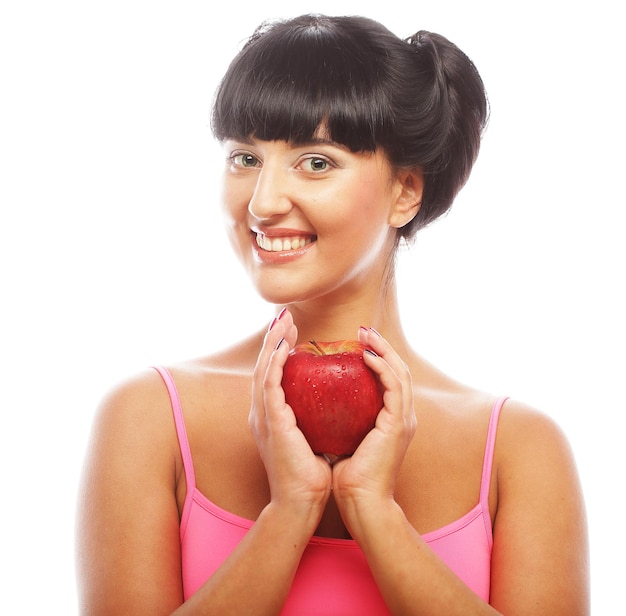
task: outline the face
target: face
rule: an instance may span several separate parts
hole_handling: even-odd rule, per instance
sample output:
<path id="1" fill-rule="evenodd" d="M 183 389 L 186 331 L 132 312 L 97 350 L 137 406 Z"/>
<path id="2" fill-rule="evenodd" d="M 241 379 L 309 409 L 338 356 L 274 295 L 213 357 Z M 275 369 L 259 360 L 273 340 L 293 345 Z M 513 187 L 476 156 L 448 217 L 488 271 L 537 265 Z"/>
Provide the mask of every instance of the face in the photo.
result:
<path id="1" fill-rule="evenodd" d="M 344 301 L 361 297 L 366 293 L 379 293 L 394 248 L 395 230 L 389 223 L 391 212 L 401 190 L 399 182 L 395 181 L 388 161 L 382 153 L 353 153 L 338 144 L 320 139 L 301 146 L 282 141 L 229 141 L 225 142 L 226 164 L 223 188 L 223 203 L 230 240 L 261 296 L 271 303 L 282 304 L 318 299 Z"/>

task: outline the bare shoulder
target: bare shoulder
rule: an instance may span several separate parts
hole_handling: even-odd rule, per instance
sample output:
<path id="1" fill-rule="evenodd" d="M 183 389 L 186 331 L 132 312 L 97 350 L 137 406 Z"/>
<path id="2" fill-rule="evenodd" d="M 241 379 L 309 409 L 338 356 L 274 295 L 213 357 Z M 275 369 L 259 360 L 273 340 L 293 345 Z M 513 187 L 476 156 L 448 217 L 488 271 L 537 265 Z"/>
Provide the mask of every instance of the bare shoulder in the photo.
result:
<path id="1" fill-rule="evenodd" d="M 536 471 L 541 467 L 543 476 L 553 471 L 570 469 L 574 464 L 573 454 L 568 439 L 559 424 L 547 413 L 517 400 L 510 399 L 505 402 L 499 421 L 496 448 L 496 455 L 503 472 L 513 474 L 518 470 Z"/>
<path id="2" fill-rule="evenodd" d="M 162 492 L 174 495 L 176 480 L 182 472 L 182 462 L 176 436 L 170 399 L 161 376 L 153 369 L 146 369 L 114 385 L 104 395 L 94 417 L 84 465 L 82 499 L 87 507 L 100 501 L 100 508 L 103 512 L 114 500 L 126 497 L 130 500 L 150 486 L 159 485 Z"/>
<path id="3" fill-rule="evenodd" d="M 145 448 L 159 452 L 159 459 L 163 459 L 166 452 L 171 453 L 170 460 L 178 458 L 179 449 L 175 435 L 172 410 L 172 399 L 162 375 L 154 368 L 149 368 L 127 378 L 116 384 L 104 395 L 95 417 L 94 426 L 94 436 L 108 441 L 113 440 L 120 442 L 120 449 L 129 450 L 136 459 Z M 208 356 L 174 364 L 163 367 L 165 374 L 171 377 L 174 389 L 171 393 L 177 396 L 186 415 L 192 424 L 194 415 L 199 408 L 204 412 L 220 406 L 219 400 L 241 390 L 234 385 L 251 376 L 259 342 L 256 336 Z"/>
<path id="4" fill-rule="evenodd" d="M 104 396 L 94 419 L 91 438 L 88 445 L 79 497 L 77 524 L 77 565 L 80 602 L 85 612 L 114 614 L 131 613 L 142 596 L 150 595 L 152 603 L 147 609 L 174 609 L 181 601 L 178 531 L 179 517 L 175 495 L 176 479 L 183 465 L 180 461 L 169 399 L 162 378 L 151 368 L 116 385 Z"/>
<path id="5" fill-rule="evenodd" d="M 166 391 L 163 381 L 156 369 L 148 368 L 127 377 L 111 386 L 109 390 L 105 392 L 98 410 L 100 414 L 119 415 L 130 417 L 138 413 L 147 412 L 157 404 L 164 401 L 163 395 Z"/>
<path id="6" fill-rule="evenodd" d="M 560 425 L 547 413 L 517 400 L 510 399 L 505 402 L 499 419 L 494 459 L 498 496 L 498 515 L 501 520 L 504 515 L 515 515 L 530 506 L 537 507 L 538 503 L 543 507 L 555 509 L 566 507 L 571 511 L 576 508 L 580 517 L 584 516 L 581 491 L 575 457 L 568 439 Z"/>
<path id="7" fill-rule="evenodd" d="M 498 504 L 493 527 L 494 539 L 492 558 L 492 604 L 506 614 L 529 613 L 557 615 L 588 614 L 588 546 L 585 507 L 574 457 L 568 439 L 557 423 L 547 414 L 515 400 L 505 402 L 499 422 L 495 456 L 495 464 Z"/>
<path id="8" fill-rule="evenodd" d="M 513 519 L 517 524 L 523 517 L 527 522 L 534 519 L 545 527 L 549 520 L 570 520 L 577 525 L 577 533 L 582 532 L 585 517 L 583 497 L 574 454 L 566 434 L 554 419 L 544 412 L 516 400 L 509 400 L 505 403 L 499 422 L 495 453 L 495 466 L 498 494 L 498 513 L 496 517 L 496 527 L 503 527 Z"/>
<path id="9" fill-rule="evenodd" d="M 493 532 L 491 605 L 504 614 L 588 615 L 589 593 L 588 539 L 585 506 L 574 455 L 566 434 L 549 413 L 514 399 L 505 399 L 499 416 L 496 435 L 490 500 Z M 448 390 L 438 398 L 445 400 L 444 410 L 463 426 L 460 434 L 469 442 L 485 419 L 497 398 L 459 387 Z"/>
<path id="10" fill-rule="evenodd" d="M 102 399 L 94 419 L 94 438 L 100 438 L 103 443 L 125 440 L 127 446 L 132 446 L 130 450 L 136 457 L 140 453 L 143 445 L 150 445 L 163 451 L 164 440 L 172 424 L 172 415 L 166 388 L 162 379 L 155 369 L 146 369 L 112 386 Z"/>

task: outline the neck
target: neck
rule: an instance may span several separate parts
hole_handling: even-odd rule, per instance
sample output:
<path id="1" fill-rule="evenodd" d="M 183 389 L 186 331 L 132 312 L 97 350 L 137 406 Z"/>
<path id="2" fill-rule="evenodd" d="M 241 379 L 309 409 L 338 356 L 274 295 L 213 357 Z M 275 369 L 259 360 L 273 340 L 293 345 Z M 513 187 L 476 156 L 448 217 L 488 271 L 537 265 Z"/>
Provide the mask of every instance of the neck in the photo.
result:
<path id="1" fill-rule="evenodd" d="M 360 294 L 343 300 L 331 302 L 326 298 L 318 300 L 291 304 L 287 306 L 292 314 L 298 330 L 298 343 L 306 342 L 312 339 L 320 341 L 331 341 L 345 339 L 356 339 L 359 326 L 372 327 L 391 343 L 394 348 L 402 355 L 408 354 L 409 346 L 402 329 L 399 313 L 395 278 L 391 278 L 383 288 L 365 290 Z"/>

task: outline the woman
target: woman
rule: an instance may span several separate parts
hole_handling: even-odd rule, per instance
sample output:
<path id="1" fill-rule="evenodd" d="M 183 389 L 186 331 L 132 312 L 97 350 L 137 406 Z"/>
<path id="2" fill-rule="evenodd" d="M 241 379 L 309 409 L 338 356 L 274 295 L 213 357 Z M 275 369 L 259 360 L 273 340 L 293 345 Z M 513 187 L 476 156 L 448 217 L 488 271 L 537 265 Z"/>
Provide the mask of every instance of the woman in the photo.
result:
<path id="1" fill-rule="evenodd" d="M 443 37 L 423 31 L 405 41 L 368 19 L 307 16 L 261 26 L 230 65 L 215 99 L 212 128 L 225 149 L 223 204 L 231 243 L 262 297 L 276 305 L 276 318 L 259 333 L 215 355 L 168 368 L 151 369 L 117 388 L 104 402 L 95 424 L 82 495 L 78 562 L 83 613 L 98 614 L 455 614 L 586 614 L 588 610 L 586 527 L 577 473 L 566 440 L 551 420 L 521 403 L 471 389 L 442 374 L 415 352 L 403 333 L 397 303 L 393 258 L 399 244 L 446 211 L 470 173 L 488 115 L 482 81 L 468 57 Z M 280 378 L 289 351 L 300 341 L 357 338 L 373 351 L 363 357 L 384 386 L 384 404 L 374 426 L 351 457 L 314 455 L 285 400 Z"/>

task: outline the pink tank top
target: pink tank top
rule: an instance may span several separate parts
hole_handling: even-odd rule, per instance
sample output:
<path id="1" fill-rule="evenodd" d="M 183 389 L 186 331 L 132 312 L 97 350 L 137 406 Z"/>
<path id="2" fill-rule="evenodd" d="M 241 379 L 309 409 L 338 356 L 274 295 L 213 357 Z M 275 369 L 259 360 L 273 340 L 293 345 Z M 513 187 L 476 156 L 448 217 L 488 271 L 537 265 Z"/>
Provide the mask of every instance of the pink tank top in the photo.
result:
<path id="1" fill-rule="evenodd" d="M 314 537 L 305 549 L 287 600 L 282 612 L 283 616 L 319 616 L 321 607 L 325 615 L 347 616 L 352 615 L 364 616 L 389 614 L 362 552 L 354 540 Z M 218 568 L 253 525 L 254 521 L 240 517 L 222 509 L 213 503 L 196 488 L 194 469 L 181 406 L 175 383 L 167 370 L 156 366 L 169 391 L 177 433 L 183 459 L 187 490 L 180 526 L 183 583 L 185 600 L 195 593 Z M 498 417 L 505 398 L 500 398 L 494 404 L 489 423 L 478 504 L 461 518 L 422 537 L 456 575 L 485 600 L 489 601 L 490 585 L 490 563 L 493 538 L 488 499 Z"/>

